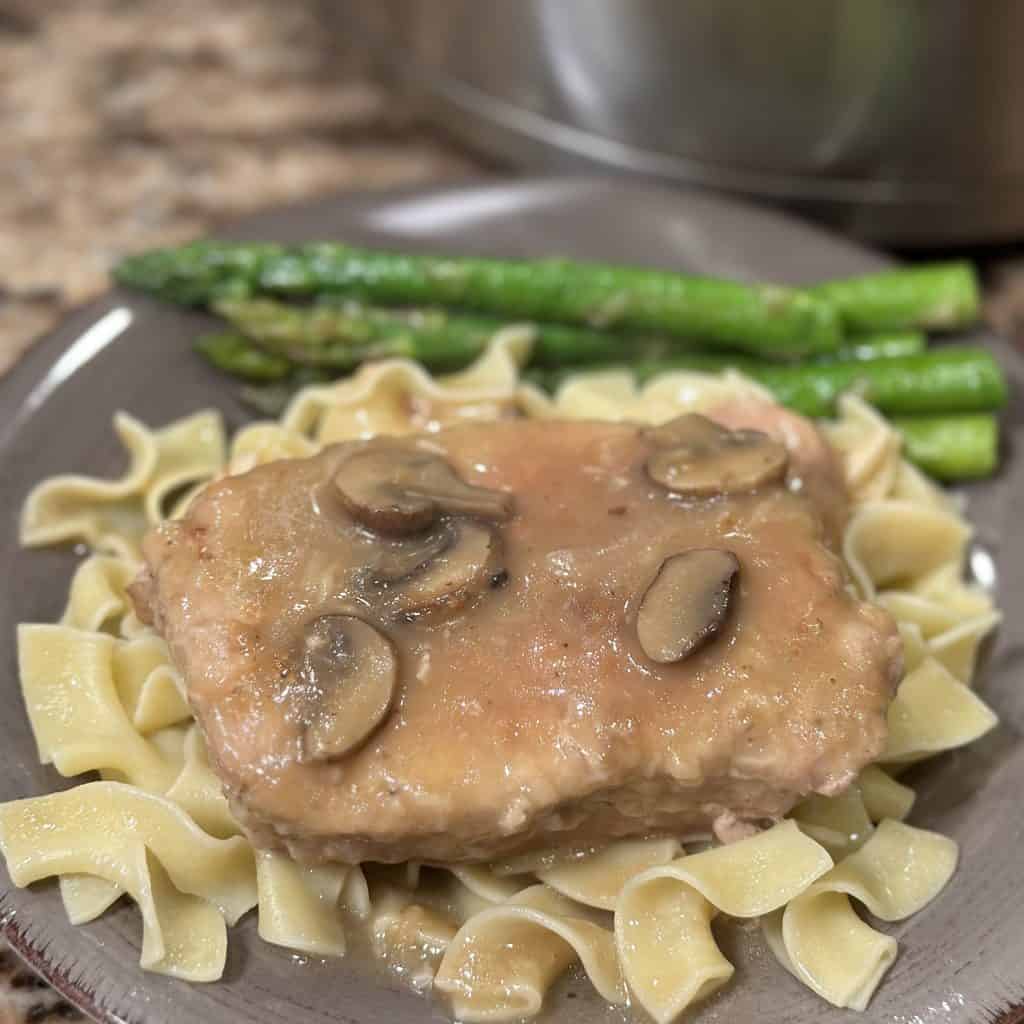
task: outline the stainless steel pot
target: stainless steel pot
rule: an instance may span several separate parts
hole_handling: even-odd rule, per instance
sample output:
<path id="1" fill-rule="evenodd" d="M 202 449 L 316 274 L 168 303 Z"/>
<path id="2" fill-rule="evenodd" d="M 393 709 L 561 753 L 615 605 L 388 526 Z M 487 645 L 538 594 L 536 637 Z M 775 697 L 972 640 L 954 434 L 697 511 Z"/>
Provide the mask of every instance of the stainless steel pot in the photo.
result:
<path id="1" fill-rule="evenodd" d="M 770 199 L 876 240 L 914 246 L 1015 238 L 1024 233 L 1024 2 L 1017 0 L 359 0 L 345 6 L 347 27 L 364 33 L 422 99 L 431 117 L 473 146 L 522 166 L 612 168 Z"/>

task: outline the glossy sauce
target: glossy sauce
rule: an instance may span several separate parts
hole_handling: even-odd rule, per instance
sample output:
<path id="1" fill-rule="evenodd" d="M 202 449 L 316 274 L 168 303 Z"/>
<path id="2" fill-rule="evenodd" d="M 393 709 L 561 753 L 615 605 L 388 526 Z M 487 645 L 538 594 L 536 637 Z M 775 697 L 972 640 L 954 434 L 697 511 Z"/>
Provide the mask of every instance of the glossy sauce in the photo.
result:
<path id="1" fill-rule="evenodd" d="M 214 764 L 255 842 L 288 848 L 301 859 L 477 861 L 537 848 L 605 841 L 625 834 L 706 832 L 717 819 L 751 821 L 781 816 L 802 793 L 838 791 L 884 746 L 886 708 L 899 671 L 899 638 L 887 613 L 849 597 L 840 561 L 825 543 L 824 523 L 842 520 L 841 497 L 805 480 L 800 494 L 779 483 L 748 494 L 683 501 L 652 482 L 643 469 L 651 448 L 642 428 L 626 424 L 515 420 L 466 426 L 402 442 L 440 453 L 466 482 L 513 493 L 516 514 L 500 526 L 504 572 L 459 613 L 383 622 L 363 569 L 389 541 L 355 523 L 330 497 L 329 479 L 360 442 L 332 447 L 312 459 L 276 462 L 208 487 L 184 520 L 150 536 L 145 549 L 154 577 L 150 601 L 186 682 Z M 399 692 L 390 716 L 360 749 L 334 762 L 303 762 L 299 756 L 304 725 L 296 656 L 307 621 L 331 613 L 357 615 L 377 624 L 396 645 L 400 667 Z M 728 549 L 741 563 L 729 619 L 715 640 L 681 663 L 657 664 L 644 655 L 636 638 L 636 605 L 666 557 L 704 546 Z"/>

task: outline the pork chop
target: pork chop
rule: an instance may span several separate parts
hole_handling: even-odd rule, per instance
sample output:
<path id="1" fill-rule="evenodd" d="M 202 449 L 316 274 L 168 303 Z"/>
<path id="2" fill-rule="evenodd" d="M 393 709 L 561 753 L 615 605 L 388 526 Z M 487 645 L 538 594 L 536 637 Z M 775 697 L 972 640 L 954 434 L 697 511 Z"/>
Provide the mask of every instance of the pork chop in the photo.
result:
<path id="1" fill-rule="evenodd" d="M 148 569 L 134 592 L 140 609 L 167 639 L 219 776 L 246 831 L 258 846 L 288 849 L 298 860 L 472 862 L 541 848 L 592 845 L 639 833 L 687 836 L 778 819 L 807 793 L 838 794 L 885 747 L 886 710 L 901 670 L 900 640 L 890 615 L 851 596 L 822 522 L 834 521 L 842 496 L 818 486 L 794 486 L 782 446 L 750 431 L 730 432 L 696 416 L 656 430 L 628 424 L 526 420 L 473 424 L 429 435 L 338 444 L 311 458 L 280 461 L 212 483 L 182 519 L 159 527 L 144 543 Z"/>

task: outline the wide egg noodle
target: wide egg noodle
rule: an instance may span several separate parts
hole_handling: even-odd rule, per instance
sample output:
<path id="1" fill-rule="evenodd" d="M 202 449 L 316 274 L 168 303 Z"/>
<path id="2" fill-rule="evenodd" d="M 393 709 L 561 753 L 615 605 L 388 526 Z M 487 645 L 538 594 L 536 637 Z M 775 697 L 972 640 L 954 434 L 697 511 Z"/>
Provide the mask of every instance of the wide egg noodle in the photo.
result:
<path id="1" fill-rule="evenodd" d="M 117 413 L 113 424 L 129 456 L 130 466 L 120 479 L 112 481 L 80 475 L 61 475 L 45 481 L 32 490 L 25 502 L 21 522 L 21 544 L 32 547 L 71 541 L 84 541 L 95 551 L 111 553 L 132 560 L 140 559 L 139 545 L 146 530 L 164 518 L 164 502 L 174 492 L 193 483 L 210 479 L 223 469 L 226 446 L 222 421 L 218 413 L 202 412 L 153 431 L 126 413 Z"/>
<path id="2" fill-rule="evenodd" d="M 515 1020 L 534 1015 L 541 1009 L 547 989 L 577 958 L 598 993 L 610 1003 L 621 1004 L 627 1000 L 612 933 L 596 921 L 594 912 L 570 900 L 545 885 L 536 885 L 471 917 L 459 930 L 447 948 L 434 982 L 435 989 L 447 999 L 458 1021 L 473 1022 Z"/>
<path id="3" fill-rule="evenodd" d="M 845 485 L 852 499 L 859 504 L 869 501 L 882 499 L 890 494 L 899 474 L 901 445 L 899 436 L 873 408 L 855 396 L 849 395 L 839 399 L 839 420 L 825 427 L 826 437 L 842 458 Z"/>
<path id="4" fill-rule="evenodd" d="M 786 904 L 831 869 L 834 863 L 826 850 L 789 820 L 744 840 L 680 858 L 637 875 L 623 888 L 615 909 L 615 939 L 624 976 L 636 1000 L 660 1024 L 671 1021 L 694 1002 L 704 998 L 730 978 L 733 968 L 719 950 L 710 929 L 711 918 L 720 911 L 737 918 L 759 917 Z"/>
<path id="5" fill-rule="evenodd" d="M 103 878 L 88 875 L 62 874 L 59 878 L 59 889 L 66 914 L 71 924 L 82 924 L 96 919 L 125 893 L 121 887 Z M 180 773 L 185 765 L 185 748 L 189 731 L 189 727 L 179 724 L 166 727 L 151 734 L 148 738 L 161 756 Z M 116 770 L 105 768 L 98 772 L 105 781 L 124 781 L 124 776 Z"/>
<path id="6" fill-rule="evenodd" d="M 303 436 L 274 422 L 258 422 L 243 427 L 231 438 L 228 465 L 228 475 L 238 475 L 249 471 L 257 466 L 282 459 L 307 457 L 317 453 L 318 446 Z"/>
<path id="7" fill-rule="evenodd" d="M 51 763 L 62 775 L 71 776 L 94 770 L 113 769 L 123 778 L 151 792 L 164 793 L 174 781 L 176 767 L 139 733 L 122 706 L 115 675 L 117 645 L 123 642 L 105 634 L 82 631 L 59 625 L 20 625 L 17 636 L 20 676 L 24 700 L 42 763 Z"/>
<path id="8" fill-rule="evenodd" d="M 867 843 L 789 903 L 783 912 L 762 923 L 770 946 L 787 969 L 833 1005 L 862 1010 L 896 955 L 896 940 L 875 930 L 859 918 L 850 904 L 851 897 L 864 905 L 876 917 L 887 922 L 905 919 L 920 910 L 938 895 L 951 878 L 957 862 L 957 846 L 950 838 L 891 820 L 883 820 Z"/>
<path id="9" fill-rule="evenodd" d="M 204 740 L 198 726 L 193 723 L 184 741 L 182 768 L 166 795 L 185 811 L 204 831 L 219 838 L 228 838 L 242 834 L 241 829 L 231 812 L 220 782 L 209 766 Z"/>
<path id="10" fill-rule="evenodd" d="M 858 785 L 865 809 L 871 822 L 877 823 L 886 818 L 902 821 L 907 817 L 912 809 L 916 796 L 913 789 L 900 783 L 877 765 L 871 765 L 864 769 L 858 779 Z"/>
<path id="11" fill-rule="evenodd" d="M 184 695 L 184 685 L 180 674 L 171 662 L 165 642 L 154 633 L 145 633 L 132 639 L 115 643 L 113 654 L 114 676 L 122 704 L 136 729 L 144 736 L 166 727 L 191 720 L 192 715 Z"/>
<path id="12" fill-rule="evenodd" d="M 870 598 L 882 587 L 898 585 L 926 574 L 950 562 L 959 563 L 970 536 L 970 527 L 955 514 L 903 500 L 885 499 L 863 505 L 853 512 L 844 537 L 843 553 L 854 579 L 865 595 Z"/>
<path id="13" fill-rule="evenodd" d="M 790 813 L 802 830 L 825 848 L 834 859 L 838 859 L 852 852 L 863 844 L 873 832 L 873 824 L 858 780 L 840 794 L 832 797 L 813 794 L 797 805 Z"/>
<path id="14" fill-rule="evenodd" d="M 90 875 L 67 873 L 59 876 L 59 890 L 69 922 L 75 926 L 93 921 L 100 916 L 124 895 L 124 889 L 119 885 L 104 878 Z"/>
<path id="15" fill-rule="evenodd" d="M 537 870 L 536 874 L 540 881 L 577 902 L 599 909 L 613 911 L 622 889 L 629 880 L 648 869 L 669 863 L 683 853 L 679 841 L 672 839 L 641 839 L 619 841 L 587 857 Z"/>
<path id="16" fill-rule="evenodd" d="M 980 647 L 985 638 L 997 628 L 1002 618 L 999 612 L 993 609 L 990 597 L 980 589 L 949 578 L 949 566 L 939 571 L 945 585 L 936 585 L 933 574 L 911 591 L 884 591 L 876 595 L 875 600 L 889 611 L 902 624 L 917 626 L 927 653 L 940 662 L 961 682 L 969 684 L 974 676 Z"/>
<path id="17" fill-rule="evenodd" d="M 92 555 L 79 564 L 73 576 L 68 598 L 60 624 L 87 631 L 106 632 L 123 636 L 124 621 L 131 609 L 126 587 L 139 575 L 140 563 L 123 557 L 103 555 Z"/>
<path id="18" fill-rule="evenodd" d="M 785 907 L 761 920 L 762 933 L 769 948 L 783 967 L 820 997 L 837 1006 L 858 1010 L 865 1010 L 871 997 L 896 958 L 899 947 L 895 939 L 871 927 L 854 911 L 847 894 L 829 891 L 818 894 L 805 913 L 795 918 L 801 928 L 793 927 L 790 941 L 803 952 L 803 961 L 795 960 L 784 935 Z"/>
<path id="19" fill-rule="evenodd" d="M 129 875 L 135 879 L 134 896 L 143 920 L 143 941 L 140 957 L 140 967 L 194 982 L 211 982 L 220 979 L 226 957 L 227 939 L 225 921 L 217 908 L 200 898 L 180 893 L 173 887 L 159 863 L 148 856 L 144 848 L 136 845 L 125 850 L 122 877 Z M 69 921 L 76 925 L 88 923 L 103 913 L 126 892 L 121 885 L 100 877 L 75 874 L 60 875 L 60 890 Z"/>
<path id="20" fill-rule="evenodd" d="M 269 851 L 255 851 L 259 911 L 258 932 L 261 938 L 270 943 L 318 956 L 344 956 L 346 949 L 346 940 L 338 905 L 349 868 L 339 865 L 316 867 L 302 866 L 282 854 Z"/>
<path id="21" fill-rule="evenodd" d="M 960 682 L 971 683 L 981 643 L 998 625 L 1001 618 L 986 590 L 965 580 L 966 558 L 972 531 L 961 514 L 960 504 L 899 456 L 899 448 L 884 444 L 884 439 L 898 440 L 898 435 L 879 414 L 853 395 L 840 400 L 840 420 L 825 429 L 830 439 L 844 454 L 845 481 L 854 501 L 854 511 L 844 537 L 844 558 L 863 596 L 885 606 L 898 620 L 907 645 L 908 672 L 923 660 L 922 651 L 942 663 Z M 852 458 L 860 445 L 885 455 Z M 919 633 L 908 632 L 913 625 Z"/>
<path id="22" fill-rule="evenodd" d="M 359 920 L 368 920 L 372 909 L 368 883 L 361 865 L 352 865 L 341 888 L 340 904 L 343 909 Z"/>
<path id="23" fill-rule="evenodd" d="M 451 865 L 449 870 L 464 887 L 488 903 L 501 903 L 527 887 L 528 883 L 524 884 L 521 878 L 514 876 L 504 876 L 494 873 L 488 865 Z M 415 882 L 409 888 L 415 888 Z"/>
<path id="24" fill-rule="evenodd" d="M 96 768 L 107 778 L 135 781 L 154 793 L 168 791 L 213 834 L 228 837 L 240 832 L 206 759 L 199 730 L 193 729 L 185 742 L 184 765 L 177 774 L 156 743 L 148 744 L 142 736 L 189 715 L 162 640 L 140 623 L 132 611 L 125 589 L 139 569 L 137 541 L 142 530 L 166 513 L 166 497 L 194 480 L 205 480 L 223 468 L 219 421 L 212 414 L 189 419 L 152 432 L 129 417 L 120 416 L 115 425 L 131 456 L 131 468 L 123 480 L 110 484 L 85 478 L 60 478 L 27 502 L 26 541 L 35 544 L 79 535 L 115 555 L 88 558 L 77 571 L 63 621 L 77 628 L 56 635 L 54 627 L 27 627 L 23 637 L 23 680 L 29 702 L 42 756 L 70 775 Z M 522 331 L 510 333 L 475 370 L 463 375 L 455 395 L 423 375 L 412 363 L 370 376 L 351 398 L 344 387 L 332 390 L 324 405 L 336 432 L 346 404 L 373 403 L 381 382 L 390 387 L 397 406 L 416 412 L 416 403 L 397 400 L 404 381 L 408 392 L 420 384 L 421 398 L 445 400 L 444 413 L 457 419 L 488 417 L 497 409 L 515 409 L 517 362 L 525 355 Z M 323 953 L 343 949 L 338 916 L 325 911 L 323 898 L 307 900 L 304 915 L 296 902 L 277 891 L 324 891 L 303 874 L 294 877 L 276 861 L 260 872 L 260 902 L 265 905 L 265 930 L 287 944 L 289 934 L 305 949 L 310 934 L 322 936 L 312 944 Z M 316 442 L 277 424 L 256 424 L 236 437 L 231 467 L 240 471 L 273 458 L 307 455 L 318 449 L 325 430 Z M 122 885 L 98 876 L 68 871 L 61 889 L 70 918 L 79 922 L 94 919 L 126 891 Z M 362 871 L 353 867 L 338 884 L 342 904 L 358 918 L 370 914 L 369 893 Z M 74 500 L 84 495 L 103 507 L 86 526 L 63 495 L 69 488 Z M 59 514 L 69 519 L 51 537 L 39 534 L 39 523 Z M 100 742 L 81 743 L 72 733 L 98 737 Z M 124 641 L 99 634 L 104 628 L 123 635 Z M 291 919 L 282 923 L 282 907 L 292 906 Z M 108 526 L 125 536 L 108 536 Z M 69 721 L 84 728 L 65 729 Z"/>
<path id="25" fill-rule="evenodd" d="M 87 783 L 70 790 L 0 805 L 0 841 L 15 884 L 23 885 L 43 877 L 75 871 L 118 881 L 117 850 L 120 843 L 140 843 L 161 862 L 179 890 L 213 902 L 232 924 L 256 904 L 255 871 L 248 843 L 236 838 L 221 840 L 204 833 L 178 806 L 163 797 L 144 792 L 137 786 L 102 781 Z"/>
<path id="26" fill-rule="evenodd" d="M 903 647 L 903 664 L 904 674 L 911 672 L 930 656 L 927 646 L 919 627 L 915 623 L 898 622 L 898 629 Z"/>
<path id="27" fill-rule="evenodd" d="M 327 444 L 383 434 L 400 435 L 468 422 L 522 415 L 547 408 L 550 403 L 538 390 L 520 384 L 519 372 L 529 353 L 533 332 L 528 328 L 509 328 L 498 333 L 486 353 L 466 370 L 438 379 L 409 359 L 393 359 L 364 365 L 355 374 L 329 385 L 310 386 L 298 392 L 278 421 L 255 422 L 241 429 L 231 441 L 227 470 L 234 475 L 278 459 L 310 456 Z"/>
<path id="28" fill-rule="evenodd" d="M 569 419 L 622 420 L 644 423 L 657 424 L 689 412 L 704 412 L 718 404 L 744 397 L 770 398 L 768 393 L 748 379 L 731 372 L 719 375 L 691 372 L 675 372 L 659 375 L 644 385 L 638 387 L 632 374 L 625 370 L 605 370 L 576 374 L 562 385 L 553 402 L 545 408 L 538 408 L 533 414 Z"/>
<path id="29" fill-rule="evenodd" d="M 519 370 L 528 355 L 532 332 L 521 328 L 509 328 L 499 333 L 483 357 L 461 373 L 435 379 L 419 365 L 405 358 L 365 365 L 357 373 L 330 386 L 306 389 L 294 399 L 282 417 L 283 428 L 322 445 L 381 434 L 398 435 L 474 421 L 487 421 L 522 414 L 524 403 L 544 403 L 540 394 L 519 384 Z"/>
<path id="30" fill-rule="evenodd" d="M 256 903 L 256 883 L 251 850 L 242 839 L 219 840 L 205 834 L 172 802 L 134 787 L 112 782 L 93 782 L 65 792 L 11 802 L 0 806 L 0 845 L 14 884 L 22 886 L 49 876 L 71 873 L 99 877 L 129 893 L 143 912 L 144 934 L 142 966 L 193 980 L 212 980 L 222 974 L 225 945 L 224 922 L 233 923 Z"/>
<path id="31" fill-rule="evenodd" d="M 929 657 L 903 679 L 888 710 L 888 741 L 880 761 L 887 764 L 909 763 L 974 742 L 998 724 L 997 716 L 971 689 L 959 681 L 937 660 Z"/>
<path id="32" fill-rule="evenodd" d="M 975 675 L 979 653 L 983 642 L 1001 624 L 1002 616 L 999 611 L 991 611 L 961 623 L 927 641 L 928 652 L 956 678 L 966 685 L 971 685 Z"/>
<path id="33" fill-rule="evenodd" d="M 114 650 L 114 674 L 120 698 L 134 725 L 144 734 L 192 718 L 184 696 L 183 680 L 171 662 L 164 640 L 139 622 L 133 611 L 126 588 L 139 574 L 140 564 L 121 557 L 93 555 L 83 561 L 76 569 L 61 624 L 88 632 L 106 632 L 130 642 L 116 644 Z"/>
<path id="34" fill-rule="evenodd" d="M 711 922 L 717 913 L 716 908 L 693 888 L 668 875 L 655 872 L 633 891 L 625 893 L 616 920 L 617 953 L 633 998 L 659 1024 L 668 1024 L 693 1005 L 709 997 L 732 977 L 735 969 L 720 950 L 711 929 Z"/>
<path id="35" fill-rule="evenodd" d="M 121 886 L 102 877 L 69 873 L 60 875 L 58 880 L 61 897 L 69 922 L 77 925 L 94 920 L 126 893 Z M 184 748 L 187 729 L 180 725 L 165 728 L 151 735 L 149 740 L 163 758 L 180 772 L 184 764 Z M 105 781 L 124 782 L 124 775 L 115 769 L 101 768 L 98 775 Z"/>

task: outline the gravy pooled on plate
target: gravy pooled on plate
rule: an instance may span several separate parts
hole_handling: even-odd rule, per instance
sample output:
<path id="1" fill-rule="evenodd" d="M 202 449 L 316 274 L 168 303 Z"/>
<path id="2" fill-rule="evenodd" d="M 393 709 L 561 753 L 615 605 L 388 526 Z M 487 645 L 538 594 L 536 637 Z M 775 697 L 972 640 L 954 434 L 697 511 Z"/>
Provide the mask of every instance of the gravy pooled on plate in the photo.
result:
<path id="1" fill-rule="evenodd" d="M 802 795 L 839 792 L 885 747 L 885 711 L 900 671 L 900 641 L 890 615 L 851 596 L 833 544 L 845 507 L 834 464 L 811 424 L 767 405 L 751 411 L 723 410 L 723 423 L 768 426 L 781 439 L 687 415 L 655 429 L 615 423 L 518 420 L 468 425 L 434 434 L 341 443 L 312 458 L 276 462 L 208 486 L 183 520 L 160 527 L 144 543 L 148 570 L 135 588 L 136 603 L 166 638 L 234 810 L 257 845 L 287 849 L 300 860 L 473 862 L 540 848 L 601 844 L 628 835 L 732 835 L 783 815 Z"/>

